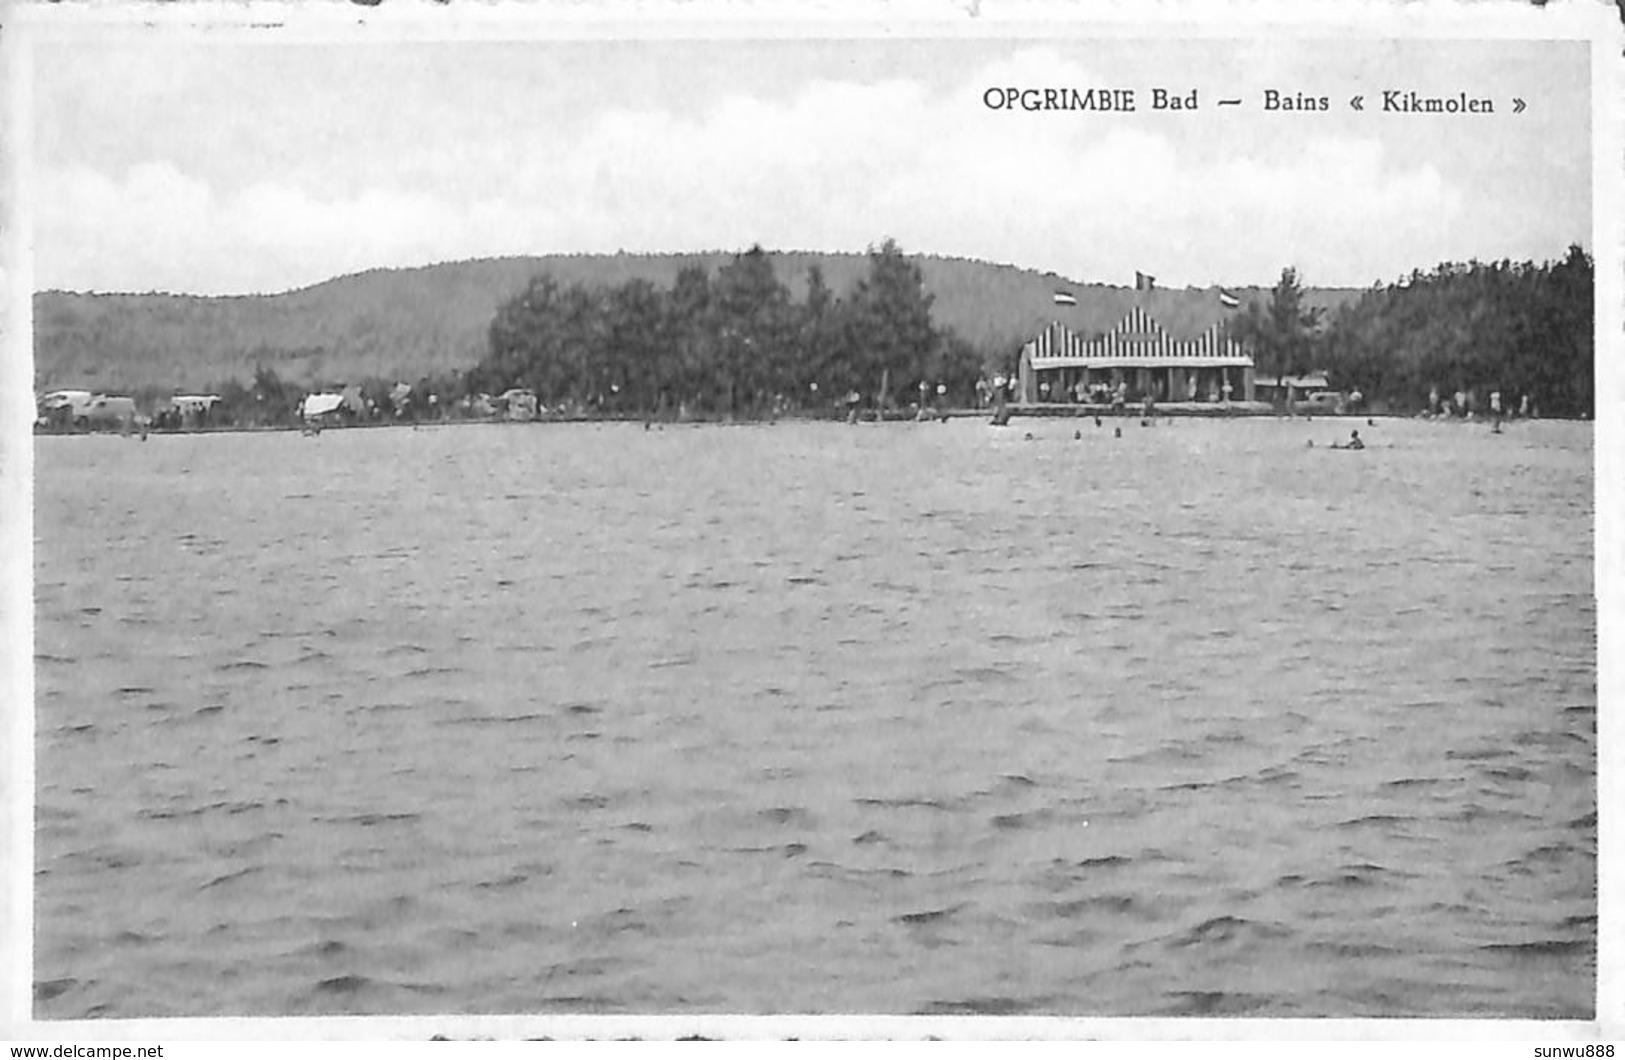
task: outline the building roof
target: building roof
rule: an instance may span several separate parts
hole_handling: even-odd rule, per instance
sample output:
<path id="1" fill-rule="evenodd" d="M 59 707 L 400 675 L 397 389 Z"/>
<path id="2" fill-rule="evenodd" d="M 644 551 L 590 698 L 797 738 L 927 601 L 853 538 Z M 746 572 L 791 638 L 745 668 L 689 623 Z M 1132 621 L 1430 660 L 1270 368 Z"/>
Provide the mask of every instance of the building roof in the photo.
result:
<path id="1" fill-rule="evenodd" d="M 1097 336 L 1085 336 L 1058 319 L 1023 346 L 1023 354 L 1030 357 L 1035 368 L 1082 366 L 1095 367 L 1154 366 L 1182 365 L 1192 367 L 1225 366 L 1252 366 L 1253 360 L 1238 343 L 1222 335 L 1223 320 L 1216 320 L 1203 331 L 1186 339 L 1173 336 L 1142 305 L 1134 305 L 1114 326 Z"/>
<path id="2" fill-rule="evenodd" d="M 1079 300 L 1076 306 L 1056 305 L 1052 306 L 1054 319 L 1078 333 L 1092 337 L 1105 334 L 1136 309 L 1153 318 L 1175 340 L 1188 340 L 1196 338 L 1233 316 L 1237 310 L 1225 306 L 1219 299 L 1219 288 L 1135 290 L 1131 288 L 1080 285 L 1070 288 Z M 1245 289 L 1237 288 L 1236 292 L 1246 294 Z"/>

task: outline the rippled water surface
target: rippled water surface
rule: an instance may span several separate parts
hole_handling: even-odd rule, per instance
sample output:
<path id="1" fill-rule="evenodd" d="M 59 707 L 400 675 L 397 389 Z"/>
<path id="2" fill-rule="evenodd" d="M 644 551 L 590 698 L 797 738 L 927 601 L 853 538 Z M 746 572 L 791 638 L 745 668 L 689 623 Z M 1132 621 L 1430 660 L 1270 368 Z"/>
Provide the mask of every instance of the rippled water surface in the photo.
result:
<path id="1" fill-rule="evenodd" d="M 1379 422 L 1364 453 L 1327 452 L 1346 422 L 1182 421 L 1151 428 L 1019 420 L 1014 424 L 712 426 L 524 425 L 124 439 L 40 438 L 36 452 L 36 1013 L 39 1017 L 444 1012 L 701 1012 L 1591 1016 L 1596 939 L 1595 654 L 1589 425 L 1520 423 L 1499 437 L 1480 427 Z"/>

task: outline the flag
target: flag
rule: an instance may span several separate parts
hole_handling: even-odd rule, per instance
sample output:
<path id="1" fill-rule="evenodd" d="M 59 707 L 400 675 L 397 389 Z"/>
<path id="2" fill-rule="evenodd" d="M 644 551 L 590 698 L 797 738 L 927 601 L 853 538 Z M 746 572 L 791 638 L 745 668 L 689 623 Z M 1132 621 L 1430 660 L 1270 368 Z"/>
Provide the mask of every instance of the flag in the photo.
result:
<path id="1" fill-rule="evenodd" d="M 1240 300 L 1236 296 L 1221 287 L 1219 290 L 1219 299 L 1222 305 L 1228 308 L 1236 308 L 1240 306 Z"/>
<path id="2" fill-rule="evenodd" d="M 1136 277 L 1135 288 L 1138 292 L 1142 290 L 1147 291 L 1154 289 L 1155 277 L 1136 271 Z"/>
<path id="3" fill-rule="evenodd" d="M 1062 289 L 1058 289 L 1054 292 L 1053 299 L 1055 304 L 1072 306 L 1078 304 L 1075 296 L 1069 291 Z"/>

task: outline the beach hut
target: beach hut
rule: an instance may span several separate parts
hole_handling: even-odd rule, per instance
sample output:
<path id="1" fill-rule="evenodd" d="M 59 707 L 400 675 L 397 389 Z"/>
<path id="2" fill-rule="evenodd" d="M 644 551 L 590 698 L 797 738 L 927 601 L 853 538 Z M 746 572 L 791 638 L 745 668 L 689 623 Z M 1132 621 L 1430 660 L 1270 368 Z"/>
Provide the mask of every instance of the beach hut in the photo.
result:
<path id="1" fill-rule="evenodd" d="M 535 394 L 529 390 L 520 388 L 512 388 L 502 394 L 497 400 L 499 406 L 505 410 L 507 419 L 515 421 L 529 421 L 536 418 L 538 410 L 538 400 Z"/>
<path id="2" fill-rule="evenodd" d="M 80 425 L 94 397 L 90 390 L 66 389 L 48 392 L 37 400 L 37 422 L 40 426 L 63 429 Z"/>
<path id="3" fill-rule="evenodd" d="M 1294 376 L 1260 375 L 1254 380 L 1258 400 L 1273 403 L 1280 401 L 1295 403 L 1309 401 L 1315 394 L 1330 391 L 1330 383 L 1326 373 L 1318 370 Z"/>
<path id="4" fill-rule="evenodd" d="M 160 425 L 167 425 L 189 428 L 200 426 L 206 422 L 215 405 L 221 401 L 220 395 L 176 395 L 170 399 L 168 407 L 160 411 Z"/>
<path id="5" fill-rule="evenodd" d="M 105 429 L 116 429 L 125 433 L 145 422 L 138 415 L 134 400 L 126 396 L 96 395 L 85 408 L 80 419 L 82 425 L 92 430 Z"/>

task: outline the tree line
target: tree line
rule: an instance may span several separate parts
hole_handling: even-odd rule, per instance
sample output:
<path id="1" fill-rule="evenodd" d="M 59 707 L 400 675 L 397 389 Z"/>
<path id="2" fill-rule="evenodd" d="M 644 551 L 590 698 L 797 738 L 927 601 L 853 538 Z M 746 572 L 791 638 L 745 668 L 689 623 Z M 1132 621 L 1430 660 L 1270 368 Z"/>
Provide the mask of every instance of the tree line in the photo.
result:
<path id="1" fill-rule="evenodd" d="M 806 267 L 804 295 L 798 300 L 776 273 L 772 257 L 757 246 L 711 268 L 690 262 L 676 271 L 669 288 L 638 277 L 613 284 L 563 283 L 544 272 L 496 309 L 487 329 L 486 353 L 471 367 L 441 369 L 407 384 L 383 376 L 351 377 L 363 412 L 344 414 L 355 423 L 484 416 L 476 395 L 528 389 L 549 409 L 576 415 L 742 417 L 844 413 L 851 407 L 907 406 L 922 398 L 942 406 L 974 406 L 978 381 L 1014 372 L 1020 340 L 976 345 L 936 322 L 919 265 L 890 240 L 867 251 L 866 268 L 838 293 L 815 261 Z M 1252 353 L 1260 375 L 1298 375 L 1325 368 L 1334 390 L 1359 390 L 1374 411 L 1412 412 L 1428 408 L 1430 393 L 1466 392 L 1482 407 L 1490 391 L 1502 391 L 1504 408 L 1517 408 L 1524 394 L 1542 415 L 1589 416 L 1593 400 L 1593 262 L 1575 245 L 1560 261 L 1447 264 L 1372 288 L 1332 311 L 1310 307 L 1297 270 L 1287 267 L 1271 292 L 1232 314 L 1226 330 Z M 284 378 L 262 362 L 247 384 L 230 379 L 205 391 L 220 396 L 201 426 L 291 426 L 309 386 Z M 172 389 L 142 386 L 134 394 L 139 408 L 162 409 Z M 292 363 L 321 361 L 323 349 L 299 350 Z"/>
<path id="2" fill-rule="evenodd" d="M 1296 375 L 1324 368 L 1334 389 L 1360 391 L 1370 405 L 1404 413 L 1428 409 L 1431 396 L 1461 392 L 1483 409 L 1489 392 L 1500 391 L 1509 409 L 1525 394 L 1540 414 L 1567 417 L 1590 415 L 1594 392 L 1594 268 L 1591 258 L 1576 244 L 1557 262 L 1446 263 L 1389 284 L 1379 284 L 1330 314 L 1306 308 L 1297 271 L 1287 267 L 1266 302 L 1252 301 L 1229 321 L 1229 332 L 1252 352 L 1259 374 Z"/>
<path id="3" fill-rule="evenodd" d="M 712 272 L 695 265 L 683 267 L 668 290 L 638 278 L 610 287 L 564 286 L 545 273 L 499 307 L 489 330 L 489 352 L 467 374 L 467 390 L 497 394 L 512 387 L 530 390 L 544 404 L 606 414 L 760 416 L 789 411 L 815 413 L 856 406 L 885 407 L 918 401 L 923 382 L 933 402 L 969 404 L 988 357 L 968 342 L 932 321 L 933 296 L 925 291 L 920 267 L 891 240 L 869 249 L 867 271 L 845 293 L 832 290 L 818 265 L 809 266 L 804 299 L 795 300 L 760 246 L 754 246 Z"/>
<path id="4" fill-rule="evenodd" d="M 771 255 L 757 245 L 711 270 L 697 263 L 682 266 L 668 289 L 638 277 L 614 284 L 561 283 L 548 271 L 534 277 L 520 292 L 499 305 L 488 328 L 488 351 L 472 367 L 432 372 L 409 384 L 373 375 L 353 383 L 308 386 L 259 363 L 248 383 L 229 378 L 204 391 L 219 397 L 204 414 L 161 416 L 158 429 L 281 427 L 298 423 L 300 403 L 311 390 L 352 391 L 360 400 L 336 412 L 341 422 L 364 423 L 489 416 L 493 409 L 480 399 L 516 389 L 530 391 L 550 413 L 575 416 L 760 418 L 782 413 L 821 415 L 910 405 L 923 399 L 939 407 L 973 403 L 978 382 L 996 368 L 1001 354 L 975 346 L 933 320 L 933 296 L 925 290 L 920 265 L 890 240 L 867 251 L 866 270 L 842 293 L 831 288 L 817 262 L 806 267 L 804 298 L 797 300 L 776 273 Z M 171 389 L 148 386 L 133 391 L 138 408 L 164 409 Z M 294 357 L 293 362 L 321 360 L 319 349 Z"/>

